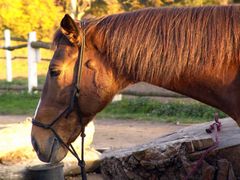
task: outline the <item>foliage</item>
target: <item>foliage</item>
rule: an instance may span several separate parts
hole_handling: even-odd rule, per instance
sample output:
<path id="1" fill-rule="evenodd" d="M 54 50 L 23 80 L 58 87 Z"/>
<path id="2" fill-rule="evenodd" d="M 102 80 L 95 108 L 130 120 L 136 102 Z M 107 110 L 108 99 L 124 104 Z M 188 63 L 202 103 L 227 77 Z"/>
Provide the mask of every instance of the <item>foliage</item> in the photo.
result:
<path id="1" fill-rule="evenodd" d="M 189 5 L 193 6 L 208 5 L 216 4 L 217 5 L 222 5 L 227 4 L 231 2 L 231 0 L 175 0 L 174 4 L 176 5 L 189 6 Z"/>
<path id="2" fill-rule="evenodd" d="M 91 5 L 91 9 L 90 9 L 85 13 L 89 15 L 90 14 L 96 16 L 104 16 L 102 15 L 108 14 L 108 5 L 106 1 L 102 0 L 97 0 L 93 1 Z"/>
<path id="3" fill-rule="evenodd" d="M 149 0 L 151 1 L 147 0 L 119 0 L 119 1 L 122 5 L 125 11 L 130 11 L 143 8 L 146 7 L 157 7 L 161 6 L 165 4 L 164 1 L 160 0 Z"/>
<path id="4" fill-rule="evenodd" d="M 96 16 L 101 16 L 109 14 L 117 13 L 127 11 L 131 11 L 139 9 L 148 7 L 152 7 L 169 6 L 169 5 L 176 6 L 193 6 L 206 5 L 215 4 L 217 5 L 222 4 L 226 4 L 231 2 L 231 0 L 93 0 L 92 2 L 91 9 L 89 9 L 86 13 L 86 14 L 90 14 Z"/>
<path id="5" fill-rule="evenodd" d="M 95 0 L 92 2 L 91 9 L 86 12 L 86 14 L 91 14 L 95 16 L 102 16 L 104 15 L 118 13 L 126 11 L 131 11 L 147 7 L 158 7 L 164 5 L 164 2 L 161 0 L 119 0 Z"/>
<path id="6" fill-rule="evenodd" d="M 58 24 L 62 15 L 59 7 L 55 6 L 53 0 L 12 0 L 10 1 L 0 1 L 0 34 L 6 28 L 10 29 L 13 35 L 18 36 L 25 37 L 26 39 L 28 33 L 32 31 L 37 31 L 38 33 L 39 39 L 50 39 L 49 34 L 53 34 L 53 30 Z"/>

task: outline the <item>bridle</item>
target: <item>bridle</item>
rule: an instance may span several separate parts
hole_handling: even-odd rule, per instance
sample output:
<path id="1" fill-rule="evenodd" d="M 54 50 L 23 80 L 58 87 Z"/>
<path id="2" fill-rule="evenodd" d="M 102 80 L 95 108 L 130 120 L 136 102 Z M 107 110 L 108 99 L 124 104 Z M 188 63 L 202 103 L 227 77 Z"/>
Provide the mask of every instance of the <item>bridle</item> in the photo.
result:
<path id="1" fill-rule="evenodd" d="M 87 180 L 85 168 L 84 153 L 84 147 L 85 127 L 83 122 L 81 113 L 80 109 L 80 105 L 78 99 L 80 92 L 80 84 L 82 72 L 82 66 L 83 56 L 85 45 L 85 34 L 84 23 L 85 22 L 81 21 L 81 27 L 83 30 L 83 35 L 82 39 L 81 48 L 78 44 L 78 55 L 76 64 L 77 70 L 74 77 L 73 90 L 69 106 L 62 111 L 50 124 L 45 124 L 35 119 L 32 119 L 32 124 L 39 127 L 52 131 L 52 132 L 61 144 L 68 149 L 68 151 L 72 153 L 76 158 L 78 161 L 78 165 L 80 168 L 81 172 L 82 180 Z M 57 133 L 53 127 L 56 122 L 62 117 L 68 118 L 69 114 L 73 112 L 75 107 L 75 109 L 76 109 L 79 121 L 80 121 L 81 127 L 81 141 L 82 139 L 81 146 L 81 159 L 78 155 L 72 144 L 68 146 Z"/>

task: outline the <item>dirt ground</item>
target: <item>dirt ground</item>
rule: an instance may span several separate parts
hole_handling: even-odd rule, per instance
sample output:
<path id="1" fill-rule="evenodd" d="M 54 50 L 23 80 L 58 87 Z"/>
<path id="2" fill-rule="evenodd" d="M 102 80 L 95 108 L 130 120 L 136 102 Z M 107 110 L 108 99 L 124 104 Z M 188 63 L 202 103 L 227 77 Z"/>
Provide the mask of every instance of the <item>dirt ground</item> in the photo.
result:
<path id="1" fill-rule="evenodd" d="M 94 120 L 95 124 L 95 133 L 94 137 L 93 146 L 97 149 L 105 149 L 109 150 L 129 147 L 148 142 L 156 138 L 173 132 L 182 128 L 187 125 L 178 125 L 166 123 L 161 123 L 148 121 L 126 120 L 102 119 Z M 0 129 L 7 127 L 12 125 L 10 124 L 21 122 L 27 118 L 27 116 L 0 116 Z M 102 178 L 100 174 L 88 174 L 88 180 L 101 180 Z M 69 178 L 72 180 L 79 178 L 80 177 Z"/>
<path id="2" fill-rule="evenodd" d="M 95 120 L 95 124 L 96 130 L 94 137 L 93 145 L 94 145 L 96 149 L 103 148 L 110 148 L 114 149 L 119 148 L 123 148 L 133 146 L 147 142 L 160 136 L 162 136 L 173 132 L 179 129 L 180 128 L 184 127 L 184 125 L 178 125 L 166 123 L 161 123 L 148 121 L 126 120 L 100 119 L 102 120 Z"/>
<path id="3" fill-rule="evenodd" d="M 113 149 L 129 147 L 144 143 L 149 141 L 160 136 L 166 135 L 179 129 L 187 125 L 178 125 L 166 123 L 162 123 L 149 121 L 129 120 L 125 120 L 103 119 L 98 120 L 94 120 L 95 128 L 95 133 L 94 137 L 93 146 L 97 149 Z M 18 123 L 24 121 L 28 116 L 0 116 L 0 129 L 7 127 L 14 123 Z"/>

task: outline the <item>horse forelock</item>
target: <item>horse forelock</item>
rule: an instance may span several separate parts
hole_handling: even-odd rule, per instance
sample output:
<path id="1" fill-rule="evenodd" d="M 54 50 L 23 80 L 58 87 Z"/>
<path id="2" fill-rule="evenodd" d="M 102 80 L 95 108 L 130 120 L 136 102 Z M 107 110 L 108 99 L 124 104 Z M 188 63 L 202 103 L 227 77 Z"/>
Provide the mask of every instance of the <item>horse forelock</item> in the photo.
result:
<path id="1" fill-rule="evenodd" d="M 187 73 L 191 74 L 196 73 L 203 72 L 215 69 L 219 75 L 224 75 L 231 64 L 239 64 L 240 12 L 240 6 L 207 6 L 205 7 L 162 8 L 154 8 L 108 16 L 92 22 L 88 26 L 94 26 L 96 30 L 95 34 L 101 36 L 102 40 L 102 52 L 106 52 L 107 61 L 116 68 L 119 74 L 126 73 L 133 77 L 133 79 L 140 80 L 151 80 L 161 77 L 166 81 L 170 81 L 174 78 L 180 77 L 183 73 Z"/>

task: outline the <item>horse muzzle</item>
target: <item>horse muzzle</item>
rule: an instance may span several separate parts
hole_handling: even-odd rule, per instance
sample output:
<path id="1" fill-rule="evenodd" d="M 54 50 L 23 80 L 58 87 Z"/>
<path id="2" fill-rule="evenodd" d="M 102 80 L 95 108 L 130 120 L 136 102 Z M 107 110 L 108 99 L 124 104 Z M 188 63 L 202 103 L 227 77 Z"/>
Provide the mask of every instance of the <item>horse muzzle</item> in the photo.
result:
<path id="1" fill-rule="evenodd" d="M 40 143 L 32 136 L 31 140 L 32 144 L 33 147 L 36 152 L 39 159 L 44 162 L 51 163 L 55 163 L 59 162 L 65 157 L 67 153 L 67 149 L 63 147 L 57 138 L 53 135 L 46 140 L 40 142 L 44 142 L 42 144 L 38 144 Z"/>

